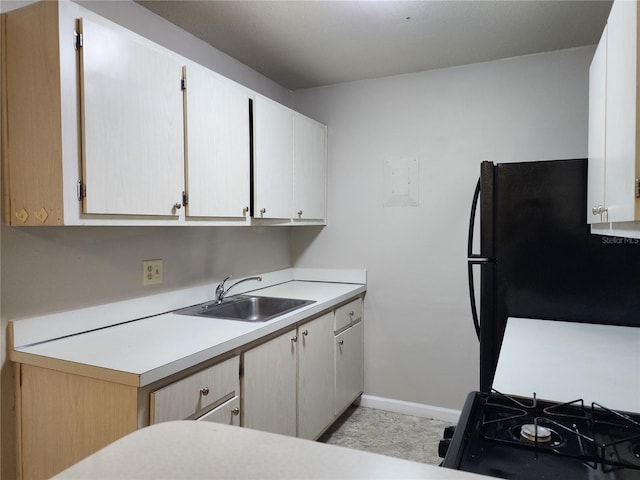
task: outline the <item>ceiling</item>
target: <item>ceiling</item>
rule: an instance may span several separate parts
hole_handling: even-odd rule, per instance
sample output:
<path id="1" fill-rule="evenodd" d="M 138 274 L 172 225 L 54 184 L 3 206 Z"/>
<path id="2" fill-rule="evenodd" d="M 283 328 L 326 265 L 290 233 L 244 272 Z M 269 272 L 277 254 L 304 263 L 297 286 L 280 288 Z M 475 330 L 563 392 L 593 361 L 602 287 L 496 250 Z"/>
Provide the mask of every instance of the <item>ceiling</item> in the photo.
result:
<path id="1" fill-rule="evenodd" d="M 475 63 L 547 51 L 597 44 L 609 13 L 612 1 L 509 0 L 493 1 L 432 0 L 426 1 L 363 0 L 357 1 L 324 0 L 306 1 L 275 1 L 139 0 L 138 3 L 290 90 Z"/>

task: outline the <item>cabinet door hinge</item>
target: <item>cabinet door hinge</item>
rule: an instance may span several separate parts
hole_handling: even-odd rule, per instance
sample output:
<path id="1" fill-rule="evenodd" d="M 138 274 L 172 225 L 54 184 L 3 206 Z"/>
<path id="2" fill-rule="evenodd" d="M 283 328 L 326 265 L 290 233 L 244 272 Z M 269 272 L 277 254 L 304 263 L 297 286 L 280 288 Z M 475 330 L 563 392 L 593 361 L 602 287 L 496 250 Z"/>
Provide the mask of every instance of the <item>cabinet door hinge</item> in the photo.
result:
<path id="1" fill-rule="evenodd" d="M 636 198 L 640 198 L 640 179 L 636 177 L 635 182 L 635 196 Z"/>
<path id="2" fill-rule="evenodd" d="M 183 91 L 187 89 L 187 82 L 186 78 L 183 77 L 180 82 L 181 90 L 183 90 Z"/>
<path id="3" fill-rule="evenodd" d="M 78 181 L 77 188 L 77 197 L 79 201 L 86 197 L 86 186 L 80 181 Z"/>
<path id="4" fill-rule="evenodd" d="M 74 41 L 75 49 L 77 50 L 83 47 L 83 34 L 77 31 L 74 31 Z"/>
<path id="5" fill-rule="evenodd" d="M 182 202 L 184 207 L 188 206 L 188 195 L 184 190 L 182 193 Z"/>
<path id="6" fill-rule="evenodd" d="M 244 375 L 244 369 L 242 365 L 240 365 L 239 370 L 239 376 L 241 379 Z"/>

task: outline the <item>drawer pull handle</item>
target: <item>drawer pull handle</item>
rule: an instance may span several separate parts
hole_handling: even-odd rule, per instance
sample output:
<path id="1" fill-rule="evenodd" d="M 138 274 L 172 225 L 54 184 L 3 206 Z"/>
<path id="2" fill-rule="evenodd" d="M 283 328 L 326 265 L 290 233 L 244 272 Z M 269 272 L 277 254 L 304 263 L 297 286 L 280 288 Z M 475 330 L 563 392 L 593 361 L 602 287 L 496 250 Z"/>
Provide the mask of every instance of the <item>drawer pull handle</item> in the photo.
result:
<path id="1" fill-rule="evenodd" d="M 241 410 L 237 407 L 234 407 L 231 412 L 235 416 L 239 415 L 240 411 Z"/>
<path id="2" fill-rule="evenodd" d="M 344 343 L 344 340 L 339 340 L 338 343 L 341 347 Z"/>
<path id="3" fill-rule="evenodd" d="M 207 396 L 209 393 L 209 388 L 205 386 L 200 389 L 200 394 L 201 392 L 202 396 Z"/>
<path id="4" fill-rule="evenodd" d="M 354 311 L 350 311 L 349 314 L 349 316 L 353 317 L 355 313 Z"/>
<path id="5" fill-rule="evenodd" d="M 301 333 L 305 336 L 307 336 L 309 332 L 307 331 L 309 330 L 305 330 Z"/>
<path id="6" fill-rule="evenodd" d="M 291 341 L 295 343 L 296 341 L 297 343 L 298 338 L 299 337 L 295 336 L 291 338 Z"/>

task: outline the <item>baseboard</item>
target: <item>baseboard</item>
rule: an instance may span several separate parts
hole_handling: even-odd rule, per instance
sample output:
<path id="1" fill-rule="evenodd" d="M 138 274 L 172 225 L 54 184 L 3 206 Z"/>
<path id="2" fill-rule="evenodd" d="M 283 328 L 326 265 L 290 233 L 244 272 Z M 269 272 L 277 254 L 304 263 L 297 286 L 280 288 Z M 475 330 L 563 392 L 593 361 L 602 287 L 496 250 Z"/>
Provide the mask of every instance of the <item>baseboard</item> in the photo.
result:
<path id="1" fill-rule="evenodd" d="M 362 407 L 367 407 L 399 413 L 440 420 L 457 424 L 461 411 L 452 409 L 422 404 L 362 394 L 359 403 Z"/>

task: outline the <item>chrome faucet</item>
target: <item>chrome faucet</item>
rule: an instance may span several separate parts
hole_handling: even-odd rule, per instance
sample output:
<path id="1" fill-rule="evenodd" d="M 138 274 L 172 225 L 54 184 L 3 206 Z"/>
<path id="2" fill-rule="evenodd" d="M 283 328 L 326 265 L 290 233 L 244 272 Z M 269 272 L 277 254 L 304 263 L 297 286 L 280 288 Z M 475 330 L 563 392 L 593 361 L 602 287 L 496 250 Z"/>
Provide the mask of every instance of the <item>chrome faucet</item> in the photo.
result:
<path id="1" fill-rule="evenodd" d="M 244 282 L 251 280 L 255 280 L 260 282 L 262 281 L 262 277 L 259 276 L 249 277 L 242 279 L 225 289 L 225 282 L 231 278 L 231 276 L 227 276 L 222 282 L 217 285 L 215 292 L 215 304 L 221 304 L 225 296 L 228 292 L 230 290 L 237 285 Z"/>

